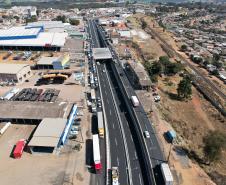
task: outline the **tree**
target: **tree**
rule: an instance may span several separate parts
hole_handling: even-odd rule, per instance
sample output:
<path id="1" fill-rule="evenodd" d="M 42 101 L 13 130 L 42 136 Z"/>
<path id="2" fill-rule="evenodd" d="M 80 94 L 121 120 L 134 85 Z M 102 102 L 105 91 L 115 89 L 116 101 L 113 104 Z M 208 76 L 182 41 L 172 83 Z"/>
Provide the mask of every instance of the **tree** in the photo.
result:
<path id="1" fill-rule="evenodd" d="M 183 44 L 181 47 L 181 51 L 183 51 L 183 52 L 187 50 L 187 45 Z"/>
<path id="2" fill-rule="evenodd" d="M 219 131 L 212 131 L 207 135 L 205 136 L 203 140 L 204 142 L 204 152 L 206 156 L 206 157 L 209 161 L 210 162 L 217 161 L 221 156 L 221 151 L 226 148 L 226 134 Z"/>
<path id="3" fill-rule="evenodd" d="M 66 21 L 66 16 L 64 15 L 60 16 L 62 15 L 58 15 L 57 17 L 52 20 L 57 21 L 62 21 L 64 24 Z"/>
<path id="4" fill-rule="evenodd" d="M 214 66 L 217 66 L 215 67 L 219 69 L 223 67 L 223 63 L 219 61 L 214 60 L 212 63 Z"/>
<path id="5" fill-rule="evenodd" d="M 75 25 L 76 26 L 80 24 L 80 21 L 76 19 L 70 19 L 70 23 L 71 25 Z"/>
<path id="6" fill-rule="evenodd" d="M 213 56 L 213 60 L 215 61 L 219 61 L 220 59 L 220 55 L 216 53 L 214 53 Z"/>
<path id="7" fill-rule="evenodd" d="M 26 18 L 26 23 L 33 22 L 37 22 L 37 17 L 34 15 L 29 18 Z"/>
<path id="8" fill-rule="evenodd" d="M 147 27 L 147 23 L 143 20 L 141 22 L 141 26 L 143 30 Z"/>
<path id="9" fill-rule="evenodd" d="M 192 87 L 191 80 L 189 76 L 184 76 L 183 78 L 178 85 L 177 92 L 179 98 L 185 99 L 189 98 L 192 94 Z"/>
<path id="10" fill-rule="evenodd" d="M 152 66 L 151 67 L 151 72 L 150 70 L 151 75 L 157 75 L 161 74 L 162 70 L 162 67 L 160 63 L 158 62 L 153 62 Z"/>

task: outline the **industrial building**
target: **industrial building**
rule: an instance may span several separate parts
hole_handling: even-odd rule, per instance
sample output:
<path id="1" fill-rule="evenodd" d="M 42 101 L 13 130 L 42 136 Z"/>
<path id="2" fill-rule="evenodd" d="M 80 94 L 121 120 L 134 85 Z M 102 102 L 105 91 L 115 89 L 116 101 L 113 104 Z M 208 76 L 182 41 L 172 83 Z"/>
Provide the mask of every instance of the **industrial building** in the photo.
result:
<path id="1" fill-rule="evenodd" d="M 59 146 L 62 134 L 65 128 L 67 121 L 67 119 L 59 118 L 44 118 L 38 126 L 31 140 L 28 145 L 32 153 L 38 152 L 47 153 L 53 153 L 55 149 Z"/>
<path id="2" fill-rule="evenodd" d="M 63 47 L 66 41 L 67 33 L 51 32 L 44 32 L 44 27 L 42 26 L 22 26 L 18 27 L 12 27 L 8 29 L 0 30 L 0 49 L 5 50 L 38 50 L 42 51 L 49 50 L 58 51 L 62 47 Z"/>
<path id="3" fill-rule="evenodd" d="M 59 57 L 43 57 L 38 61 L 36 65 L 38 69 L 50 69 L 61 70 L 67 68 L 71 67 L 70 66 L 70 58 L 69 54 L 64 54 L 66 55 L 63 55 Z"/>
<path id="4" fill-rule="evenodd" d="M 126 68 L 125 68 L 131 83 L 134 87 L 135 89 L 140 90 L 149 90 L 151 85 L 151 81 L 144 67 L 139 63 L 137 63 L 133 61 L 129 61 L 125 64 Z"/>
<path id="5" fill-rule="evenodd" d="M 21 83 L 25 81 L 26 80 L 31 77 L 32 73 L 29 65 L 25 64 L 6 64 L 1 63 L 0 66 L 0 81 L 5 82 L 10 82 Z"/>

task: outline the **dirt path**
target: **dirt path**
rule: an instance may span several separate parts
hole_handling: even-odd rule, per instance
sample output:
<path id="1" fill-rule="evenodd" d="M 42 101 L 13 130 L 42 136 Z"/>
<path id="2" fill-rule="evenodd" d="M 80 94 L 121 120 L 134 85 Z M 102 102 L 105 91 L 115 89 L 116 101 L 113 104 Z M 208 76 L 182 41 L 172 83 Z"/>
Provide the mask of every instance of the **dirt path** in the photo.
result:
<path id="1" fill-rule="evenodd" d="M 215 130 L 215 129 L 212 124 L 209 120 L 207 116 L 206 115 L 206 114 L 201 107 L 201 103 L 199 99 L 199 97 L 197 97 L 197 94 L 195 94 L 192 99 L 192 102 L 194 105 L 195 110 L 203 120 L 210 130 Z"/>

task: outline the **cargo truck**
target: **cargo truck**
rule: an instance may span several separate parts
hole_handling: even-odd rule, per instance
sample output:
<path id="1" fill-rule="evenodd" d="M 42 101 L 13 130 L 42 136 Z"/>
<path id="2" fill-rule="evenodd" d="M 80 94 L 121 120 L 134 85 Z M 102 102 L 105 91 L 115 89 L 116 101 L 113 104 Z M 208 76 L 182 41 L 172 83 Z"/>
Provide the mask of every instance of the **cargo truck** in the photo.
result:
<path id="1" fill-rule="evenodd" d="M 91 100 L 94 101 L 96 100 L 95 90 L 93 89 L 91 89 Z"/>
<path id="2" fill-rule="evenodd" d="M 133 104 L 134 108 L 135 107 L 139 106 L 139 101 L 137 97 L 138 96 L 131 96 L 131 100 Z"/>
<path id="3" fill-rule="evenodd" d="M 163 184 L 166 185 L 173 185 L 173 177 L 168 164 L 166 163 L 161 163 L 160 167 L 161 169 L 162 175 L 165 183 Z"/>
<path id="4" fill-rule="evenodd" d="M 99 136 L 103 138 L 104 136 L 104 131 L 103 120 L 103 116 L 102 112 L 97 112 L 98 122 L 98 130 Z"/>
<path id="5" fill-rule="evenodd" d="M 119 185 L 119 174 L 118 167 L 112 167 L 112 185 Z"/>
<path id="6" fill-rule="evenodd" d="M 99 138 L 98 134 L 94 134 L 96 135 L 93 135 L 93 156 L 94 164 L 94 168 L 97 174 L 98 173 L 101 171 L 102 167 L 100 156 L 100 151 L 99 142 Z"/>
<path id="7" fill-rule="evenodd" d="M 15 159 L 21 158 L 24 148 L 26 144 L 26 140 L 24 139 L 22 139 L 18 141 L 15 148 L 13 152 L 13 155 Z"/>

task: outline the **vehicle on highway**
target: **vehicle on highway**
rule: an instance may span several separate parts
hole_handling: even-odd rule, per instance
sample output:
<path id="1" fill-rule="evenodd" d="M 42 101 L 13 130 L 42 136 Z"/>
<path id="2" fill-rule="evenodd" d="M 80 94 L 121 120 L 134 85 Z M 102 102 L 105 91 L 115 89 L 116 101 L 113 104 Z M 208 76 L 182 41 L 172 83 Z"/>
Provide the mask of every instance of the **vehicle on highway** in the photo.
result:
<path id="1" fill-rule="evenodd" d="M 139 101 L 137 97 L 138 96 L 131 96 L 131 100 L 133 104 L 134 108 L 135 107 L 139 106 Z"/>
<path id="2" fill-rule="evenodd" d="M 119 185 L 119 172 L 118 167 L 112 167 L 112 185 Z"/>
<path id="3" fill-rule="evenodd" d="M 150 138 L 150 135 L 148 131 L 144 131 L 144 135 L 146 138 Z"/>
<path id="4" fill-rule="evenodd" d="M 166 163 L 161 163 L 160 166 L 162 174 L 165 184 L 163 185 L 173 185 L 173 177 L 170 169 L 168 164 Z"/>
<path id="5" fill-rule="evenodd" d="M 75 130 L 71 130 L 70 133 L 70 135 L 78 135 L 78 131 Z"/>
<path id="6" fill-rule="evenodd" d="M 104 136 L 104 130 L 103 119 L 103 115 L 102 111 L 98 112 L 97 111 L 98 125 L 98 130 L 99 136 L 103 138 Z"/>
<path id="7" fill-rule="evenodd" d="M 94 134 L 96 135 L 93 135 L 93 156 L 94 164 L 94 168 L 96 172 L 96 173 L 100 173 L 100 172 L 102 168 L 101 160 L 100 155 L 100 149 L 99 142 L 99 138 L 98 134 Z"/>

